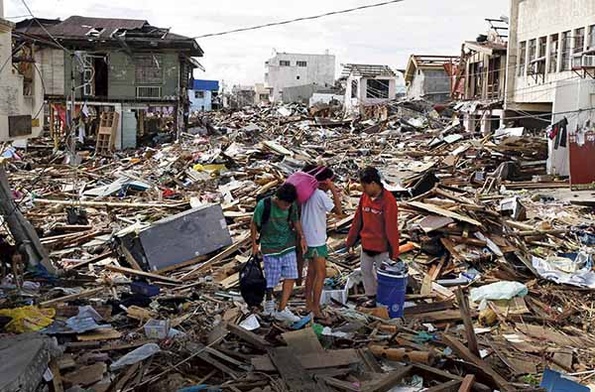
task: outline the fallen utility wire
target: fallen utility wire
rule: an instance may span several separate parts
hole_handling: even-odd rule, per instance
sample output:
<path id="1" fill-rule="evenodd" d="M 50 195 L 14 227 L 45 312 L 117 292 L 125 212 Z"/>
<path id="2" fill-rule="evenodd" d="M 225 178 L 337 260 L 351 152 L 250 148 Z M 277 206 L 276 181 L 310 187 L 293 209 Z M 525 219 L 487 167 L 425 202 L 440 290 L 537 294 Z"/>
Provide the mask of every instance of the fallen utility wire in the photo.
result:
<path id="1" fill-rule="evenodd" d="M 405 0 L 391 0 L 378 3 L 366 5 L 348 9 L 337 11 L 328 12 L 326 13 L 313 16 L 304 17 L 278 22 L 274 22 L 250 27 L 242 28 L 221 32 L 202 35 L 193 37 L 195 39 L 218 36 L 226 35 L 241 32 L 255 30 L 275 26 L 284 25 L 301 21 L 312 20 L 335 15 L 348 13 L 365 9 L 380 7 L 386 5 L 403 2 Z"/>

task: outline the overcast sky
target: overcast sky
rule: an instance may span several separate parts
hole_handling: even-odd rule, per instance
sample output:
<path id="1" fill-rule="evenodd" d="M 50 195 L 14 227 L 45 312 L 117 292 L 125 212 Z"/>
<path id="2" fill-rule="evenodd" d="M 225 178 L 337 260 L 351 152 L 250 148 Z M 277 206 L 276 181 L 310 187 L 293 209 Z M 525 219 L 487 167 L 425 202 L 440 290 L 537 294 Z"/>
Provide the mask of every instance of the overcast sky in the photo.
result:
<path id="1" fill-rule="evenodd" d="M 274 52 L 323 53 L 327 49 L 337 57 L 337 75 L 343 63 L 387 64 L 395 68 L 405 68 L 409 54 L 430 54 L 459 55 L 462 41 L 475 39 L 479 33 L 485 33 L 488 25 L 483 18 L 497 18 L 508 13 L 508 0 L 405 0 L 400 3 L 310 21 L 217 37 L 205 38 L 197 40 L 206 53 L 200 61 L 206 68 L 206 73 L 199 72 L 194 77 L 221 80 L 229 86 L 237 83 L 248 84 L 264 81 L 264 63 Z M 308 0 L 290 1 L 268 0 L 122 0 L 116 1 L 94 0 L 26 0 L 34 15 L 40 18 L 66 18 L 72 15 L 143 19 L 158 27 L 171 27 L 173 32 L 189 36 L 195 36 L 339 10 L 378 2 L 378 0 Z M 27 15 L 27 11 L 20 0 L 4 0 L 6 16 L 11 17 Z"/>

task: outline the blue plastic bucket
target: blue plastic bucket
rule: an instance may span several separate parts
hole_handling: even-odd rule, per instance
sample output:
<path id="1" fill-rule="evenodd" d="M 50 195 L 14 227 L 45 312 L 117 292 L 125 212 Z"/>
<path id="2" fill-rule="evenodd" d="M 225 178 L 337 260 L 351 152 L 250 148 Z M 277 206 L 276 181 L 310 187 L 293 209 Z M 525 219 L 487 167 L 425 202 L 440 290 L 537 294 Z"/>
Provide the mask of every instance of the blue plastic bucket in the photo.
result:
<path id="1" fill-rule="evenodd" d="M 378 270 L 377 273 L 378 288 L 377 293 L 377 303 L 387 307 L 390 318 L 398 318 L 403 317 L 408 275 L 392 275 Z"/>

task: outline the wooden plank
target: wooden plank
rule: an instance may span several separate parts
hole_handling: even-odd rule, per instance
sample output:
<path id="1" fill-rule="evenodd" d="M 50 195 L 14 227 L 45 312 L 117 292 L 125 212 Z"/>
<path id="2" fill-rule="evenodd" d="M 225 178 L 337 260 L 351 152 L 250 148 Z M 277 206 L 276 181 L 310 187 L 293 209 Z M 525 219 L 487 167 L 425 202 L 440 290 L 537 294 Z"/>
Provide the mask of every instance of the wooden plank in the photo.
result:
<path id="1" fill-rule="evenodd" d="M 188 206 L 188 202 L 170 203 L 150 203 L 118 202 L 87 201 L 77 201 L 75 205 L 90 207 L 107 207 L 130 208 L 146 209 L 147 208 L 170 208 L 179 209 Z M 55 200 L 36 198 L 34 203 L 61 205 L 73 205 L 73 201 L 69 200 Z"/>
<path id="2" fill-rule="evenodd" d="M 454 392 L 458 391 L 459 387 L 460 386 L 462 382 L 458 380 L 453 380 L 444 383 L 424 390 L 424 392 Z"/>
<path id="3" fill-rule="evenodd" d="M 476 220 L 460 214 L 438 207 L 434 205 L 413 201 L 414 202 L 401 203 L 405 206 L 409 206 L 442 216 L 448 217 L 454 219 L 458 221 L 465 222 L 479 227 L 483 227 L 482 223 Z"/>
<path id="4" fill-rule="evenodd" d="M 425 376 L 432 379 L 451 380 L 456 380 L 462 382 L 464 378 L 460 376 L 429 366 L 422 364 L 416 363 L 412 363 L 412 366 L 416 369 L 416 373 L 420 373 Z M 475 382 L 473 386 L 473 391 L 484 392 L 491 392 L 492 388 L 484 384 L 477 382 Z"/>
<path id="5" fill-rule="evenodd" d="M 436 312 L 431 312 L 413 315 L 412 314 L 411 319 L 420 320 L 418 321 L 427 322 L 452 321 L 461 320 L 462 318 L 459 310 L 451 309 L 453 310 L 447 310 Z M 472 314 L 472 317 L 476 317 L 477 313 L 476 312 Z"/>
<path id="6" fill-rule="evenodd" d="M 304 368 L 309 370 L 316 369 L 343 367 L 349 366 L 361 362 L 356 351 L 353 349 L 343 349 L 341 350 L 333 350 L 329 351 L 324 354 L 309 354 L 296 356 L 300 363 Z M 267 356 L 259 356 L 252 359 L 251 362 L 257 371 L 272 372 L 276 370 L 273 364 Z"/>
<path id="7" fill-rule="evenodd" d="M 107 252 L 102 254 L 98 256 L 85 260 L 73 265 L 66 267 L 65 270 L 69 271 L 83 267 L 100 261 L 112 256 L 113 255 L 113 251 L 109 251 Z"/>
<path id="8" fill-rule="evenodd" d="M 263 338 L 233 323 L 227 323 L 226 327 L 229 331 L 231 333 L 248 343 L 252 344 L 255 347 L 261 349 L 267 349 L 265 348 L 272 345 Z"/>
<path id="9" fill-rule="evenodd" d="M 482 370 L 487 375 L 492 378 L 494 382 L 501 391 L 512 391 L 513 389 L 509 383 L 488 364 L 488 363 L 471 353 L 467 347 L 462 344 L 459 340 L 452 336 L 447 334 L 443 334 L 442 339 L 458 356 L 464 360 L 473 364 Z"/>
<path id="10" fill-rule="evenodd" d="M 176 284 L 183 283 L 179 280 L 175 279 L 150 273 L 129 268 L 115 266 L 111 265 L 104 266 L 108 271 L 117 272 L 127 275 L 139 276 L 155 280 Z"/>
<path id="11" fill-rule="evenodd" d="M 456 293 L 457 299 L 458 304 L 460 313 L 463 320 L 465 330 L 465 334 L 467 338 L 467 345 L 470 352 L 474 355 L 479 358 L 480 356 L 477 340 L 474 330 L 473 323 L 471 316 L 468 298 L 464 293 L 462 289 L 458 288 L 455 293 Z"/>
<path id="12" fill-rule="evenodd" d="M 95 295 L 100 293 L 104 291 L 104 287 L 100 287 L 93 289 L 80 292 L 82 293 L 68 295 L 54 299 L 42 302 L 39 305 L 42 307 L 49 307 L 55 304 L 83 298 Z"/>
<path id="13" fill-rule="evenodd" d="M 51 388 L 52 392 L 64 392 L 64 390 L 60 368 L 58 361 L 54 359 L 50 362 L 49 367 L 50 371 L 51 371 L 53 376 L 51 385 L 52 389 Z"/>
<path id="14" fill-rule="evenodd" d="M 381 379 L 373 382 L 369 384 L 362 386 L 362 390 L 373 392 L 387 392 L 397 385 L 400 381 L 410 373 L 413 368 L 412 366 L 406 366 L 392 371 L 387 375 Z"/>
<path id="15" fill-rule="evenodd" d="M 302 355 L 314 353 L 319 353 L 324 354 L 324 350 L 312 328 L 306 328 L 301 330 L 283 333 L 282 336 L 288 347 L 292 348 L 295 355 Z"/>
<path id="16" fill-rule="evenodd" d="M 101 329 L 96 332 L 77 336 L 77 340 L 83 342 L 95 341 L 112 340 L 121 338 L 122 334 L 118 331 L 114 329 Z"/>
<path id="17" fill-rule="evenodd" d="M 268 355 L 281 377 L 285 382 L 291 392 L 305 392 L 328 391 L 332 391 L 325 383 L 320 380 L 318 382 L 314 381 L 313 377 L 307 373 L 305 369 L 300 363 L 290 347 L 279 347 L 277 348 L 272 348 L 268 350 L 269 354 Z"/>
<path id="18" fill-rule="evenodd" d="M 459 389 L 458 388 L 458 392 L 471 392 L 472 390 L 473 385 L 475 381 L 475 377 L 473 374 L 469 374 L 467 375 L 466 375 Z"/>
<path id="19" fill-rule="evenodd" d="M 431 312 L 441 311 L 450 309 L 453 305 L 453 300 L 446 300 L 448 301 L 443 301 L 428 303 L 421 303 L 411 307 L 406 307 L 404 310 L 404 315 L 407 316 L 426 313 Z"/>
<path id="20" fill-rule="evenodd" d="M 91 385 L 100 381 L 103 379 L 103 374 L 107 371 L 107 367 L 105 363 L 96 363 L 96 364 L 80 368 L 74 371 L 64 375 L 62 378 L 66 384 L 72 386 L 76 385 L 80 385 L 84 387 Z"/>
<path id="21" fill-rule="evenodd" d="M 323 377 L 324 382 L 328 385 L 336 389 L 353 392 L 360 392 L 362 391 L 361 387 L 354 383 L 353 382 L 340 380 L 333 377 Z"/>

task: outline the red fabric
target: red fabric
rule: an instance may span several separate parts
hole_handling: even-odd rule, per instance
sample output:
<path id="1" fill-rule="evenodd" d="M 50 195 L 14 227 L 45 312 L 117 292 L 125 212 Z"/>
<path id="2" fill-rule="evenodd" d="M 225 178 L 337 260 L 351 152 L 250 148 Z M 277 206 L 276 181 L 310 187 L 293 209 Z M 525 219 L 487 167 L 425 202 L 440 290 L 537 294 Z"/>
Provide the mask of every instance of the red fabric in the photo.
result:
<path id="1" fill-rule="evenodd" d="M 359 205 L 346 241 L 348 247 L 352 247 L 360 236 L 362 247 L 367 250 L 378 252 L 384 252 L 389 251 L 391 260 L 396 260 L 399 255 L 399 245 L 400 241 L 398 227 L 398 209 L 396 201 L 393 195 L 388 190 L 383 190 L 382 195 L 374 200 L 364 193 L 360 199 Z"/>

